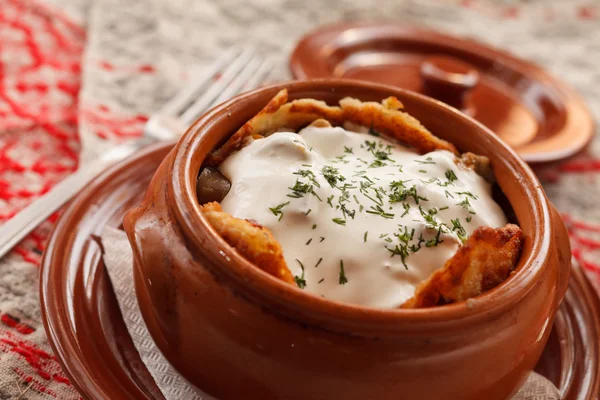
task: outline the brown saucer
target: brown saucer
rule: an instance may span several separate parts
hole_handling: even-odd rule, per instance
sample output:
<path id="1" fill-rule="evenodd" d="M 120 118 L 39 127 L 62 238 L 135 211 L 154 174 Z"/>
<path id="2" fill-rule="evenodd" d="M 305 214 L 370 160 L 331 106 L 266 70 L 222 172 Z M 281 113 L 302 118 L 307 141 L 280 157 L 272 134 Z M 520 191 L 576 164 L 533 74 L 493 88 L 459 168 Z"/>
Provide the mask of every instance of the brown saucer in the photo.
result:
<path id="1" fill-rule="evenodd" d="M 345 77 L 390 84 L 429 95 L 462 110 L 484 124 L 515 149 L 529 163 L 549 162 L 567 158 L 579 152 L 588 144 L 594 134 L 594 124 L 591 115 L 580 96 L 572 89 L 537 66 L 504 52 L 473 41 L 441 34 L 436 32 L 389 22 L 356 22 L 330 25 L 310 33 L 300 40 L 290 59 L 290 68 L 294 77 L 300 79 L 310 78 Z"/>
<path id="2" fill-rule="evenodd" d="M 56 226 L 43 259 L 40 286 L 40 295 L 44 324 L 51 344 L 65 372 L 84 398 L 97 399 L 164 399 L 135 349 L 126 329 L 106 270 L 102 260 L 102 246 L 98 239 L 104 226 L 120 226 L 122 217 L 128 208 L 138 204 L 155 170 L 173 144 L 164 144 L 146 150 L 114 167 L 97 178 L 70 204 Z M 569 290 L 557 314 L 554 328 L 537 368 L 539 372 L 553 381 L 561 391 L 564 399 L 594 399 L 600 386 L 599 366 L 600 302 L 580 268 L 574 263 Z"/>

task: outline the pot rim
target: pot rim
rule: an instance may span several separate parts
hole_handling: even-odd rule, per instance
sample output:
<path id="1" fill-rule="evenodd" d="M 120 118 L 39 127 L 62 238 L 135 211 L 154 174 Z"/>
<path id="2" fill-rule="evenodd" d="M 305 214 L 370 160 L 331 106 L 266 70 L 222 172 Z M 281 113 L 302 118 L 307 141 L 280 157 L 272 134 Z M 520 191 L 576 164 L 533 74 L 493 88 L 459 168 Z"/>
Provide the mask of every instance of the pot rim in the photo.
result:
<path id="1" fill-rule="evenodd" d="M 426 325 L 432 328 L 448 328 L 467 319 L 471 322 L 492 318 L 512 307 L 527 295 L 543 273 L 550 259 L 551 227 L 552 222 L 548 201 L 538 180 L 525 162 L 486 127 L 455 109 L 441 102 L 417 93 L 387 85 L 346 79 L 327 78 L 304 81 L 292 81 L 263 87 L 237 96 L 202 115 L 186 132 L 176 146 L 168 173 L 167 195 L 177 221 L 192 252 L 200 251 L 225 275 L 229 277 L 239 291 L 263 304 L 268 303 L 279 311 L 285 310 L 294 312 L 297 317 L 304 316 L 311 320 L 334 321 L 351 326 L 403 329 L 414 329 Z M 488 146 L 494 146 L 508 155 L 502 160 L 511 173 L 520 181 L 530 183 L 523 185 L 537 234 L 533 239 L 530 251 L 522 253 L 515 273 L 497 287 L 472 299 L 447 305 L 420 309 L 376 308 L 346 303 L 319 297 L 288 284 L 264 272 L 242 257 L 218 235 L 201 213 L 197 200 L 195 184 L 197 171 L 192 175 L 192 159 L 206 134 L 217 126 L 219 120 L 231 113 L 230 107 L 240 100 L 248 100 L 260 93 L 288 88 L 289 92 L 302 91 L 322 92 L 349 87 L 371 89 L 411 98 L 416 101 L 429 103 L 440 113 L 455 114 L 467 124 L 473 125 L 483 133 Z"/>

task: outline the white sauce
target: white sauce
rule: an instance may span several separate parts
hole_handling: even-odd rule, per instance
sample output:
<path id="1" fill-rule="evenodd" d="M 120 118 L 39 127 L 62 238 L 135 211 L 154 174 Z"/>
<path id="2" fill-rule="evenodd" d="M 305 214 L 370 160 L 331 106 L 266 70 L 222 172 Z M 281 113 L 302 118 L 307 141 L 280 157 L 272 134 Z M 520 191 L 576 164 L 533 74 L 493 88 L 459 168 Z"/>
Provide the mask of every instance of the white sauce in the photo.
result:
<path id="1" fill-rule="evenodd" d="M 375 307 L 396 307 L 413 296 L 416 286 L 445 264 L 461 245 L 459 230 L 452 221 L 457 219 L 467 236 L 480 226 L 502 227 L 507 223 L 504 213 L 491 197 L 491 185 L 473 171 L 460 169 L 454 162 L 454 155 L 446 151 L 436 151 L 420 156 L 409 149 L 384 139 L 364 133 L 350 132 L 339 127 L 331 128 L 307 127 L 297 134 L 289 132 L 278 132 L 264 139 L 256 140 L 227 159 L 221 166 L 221 171 L 232 183 L 231 190 L 222 202 L 223 209 L 238 218 L 253 219 L 268 228 L 281 244 L 287 264 L 294 275 L 301 281 L 304 267 L 304 290 L 333 300 Z M 396 200 L 414 186 L 419 203 L 409 195 L 399 202 L 390 202 L 390 194 L 394 193 L 392 181 L 404 181 L 404 187 L 396 184 Z M 295 183 L 312 185 L 313 193 L 301 193 L 311 186 L 300 187 L 297 197 L 291 197 Z M 322 172 L 324 167 L 337 168 L 327 175 L 336 187 L 332 187 Z M 404 241 L 394 234 L 403 234 L 405 225 L 408 233 Z M 374 183 L 369 187 L 360 187 L 369 183 L 365 175 Z M 343 199 L 343 188 L 345 184 L 348 197 Z M 345 218 L 339 201 L 347 209 Z M 379 158 L 383 166 L 372 165 Z M 431 209 L 437 213 L 426 217 Z M 401 253 L 407 253 L 403 263 Z"/>

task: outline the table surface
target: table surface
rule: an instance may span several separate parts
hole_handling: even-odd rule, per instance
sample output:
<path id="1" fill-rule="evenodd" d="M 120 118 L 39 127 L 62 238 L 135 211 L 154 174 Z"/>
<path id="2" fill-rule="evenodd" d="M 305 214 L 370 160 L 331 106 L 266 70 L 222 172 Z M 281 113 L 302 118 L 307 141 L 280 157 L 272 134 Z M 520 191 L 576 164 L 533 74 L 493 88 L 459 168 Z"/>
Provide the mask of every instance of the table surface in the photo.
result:
<path id="1" fill-rule="evenodd" d="M 581 91 L 597 121 L 600 116 L 600 26 L 600 2 L 589 1 L 402 0 L 330 0 L 196 0 L 0 0 L 0 224 L 72 171 L 116 143 L 139 137 L 147 117 L 170 97 L 192 73 L 232 44 L 253 43 L 262 54 L 273 58 L 277 66 L 273 79 L 288 79 L 287 57 L 300 36 L 321 24 L 354 19 L 391 19 L 476 39 L 507 50 L 539 64 Z M 0 399 L 79 398 L 52 354 L 41 323 L 38 293 L 39 261 L 57 213 L 0 261 Z M 584 155 L 539 171 L 548 195 L 562 213 L 569 227 L 574 255 L 582 264 L 595 286 L 600 289 L 600 207 L 596 207 L 600 194 L 597 172 L 600 168 L 600 143 L 595 139 Z"/>

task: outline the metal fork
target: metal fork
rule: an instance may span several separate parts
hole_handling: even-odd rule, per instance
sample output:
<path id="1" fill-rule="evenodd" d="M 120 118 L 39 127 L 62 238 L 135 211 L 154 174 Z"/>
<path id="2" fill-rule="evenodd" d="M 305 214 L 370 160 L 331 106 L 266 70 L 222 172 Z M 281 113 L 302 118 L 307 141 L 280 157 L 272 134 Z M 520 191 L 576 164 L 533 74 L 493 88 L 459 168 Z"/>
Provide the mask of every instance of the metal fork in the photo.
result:
<path id="1" fill-rule="evenodd" d="M 152 143 L 174 139 L 184 132 L 186 128 L 203 112 L 243 91 L 255 88 L 267 78 L 272 68 L 271 63 L 258 57 L 252 49 L 231 49 L 226 52 L 183 89 L 158 112 L 151 117 L 145 125 L 143 137 L 135 142 L 114 147 L 97 159 L 80 167 L 77 171 L 63 180 L 18 213 L 0 227 L 0 259 L 4 256 L 28 234 L 85 187 L 97 175 L 110 166 Z"/>

